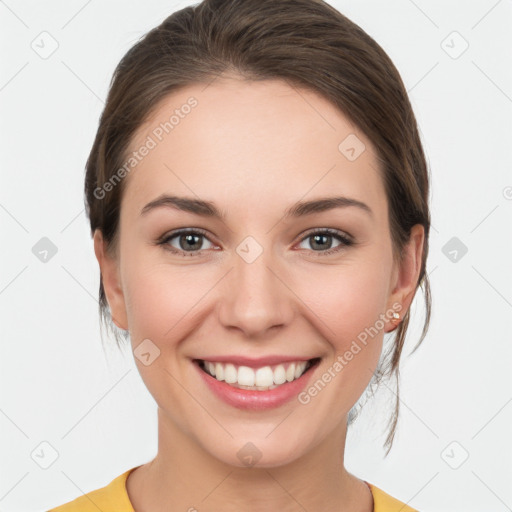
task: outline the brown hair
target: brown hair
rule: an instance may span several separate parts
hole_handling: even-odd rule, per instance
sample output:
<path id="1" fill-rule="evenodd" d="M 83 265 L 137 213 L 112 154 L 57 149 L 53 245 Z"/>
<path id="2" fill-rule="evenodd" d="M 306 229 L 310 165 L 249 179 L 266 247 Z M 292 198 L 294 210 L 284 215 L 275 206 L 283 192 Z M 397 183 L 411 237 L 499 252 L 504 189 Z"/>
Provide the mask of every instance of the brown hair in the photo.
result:
<path id="1" fill-rule="evenodd" d="M 422 285 L 425 297 L 426 313 L 422 334 L 413 352 L 419 347 L 427 332 L 431 311 L 430 289 L 426 267 L 430 223 L 428 170 L 413 111 L 399 73 L 386 53 L 366 32 L 328 4 L 320 0 L 205 0 L 174 13 L 149 32 L 126 53 L 115 70 L 94 143 L 86 164 L 85 188 L 86 210 L 90 220 L 91 234 L 97 229 L 101 230 L 110 254 L 117 253 L 119 215 L 124 179 L 115 186 L 105 187 L 127 160 L 129 145 L 136 131 L 166 95 L 188 85 L 211 82 L 217 75 L 234 73 L 247 80 L 281 79 L 290 84 L 317 92 L 334 104 L 370 139 L 377 151 L 388 201 L 391 236 L 395 257 L 400 259 L 402 247 L 409 239 L 411 227 L 416 224 L 424 225 L 425 233 L 422 265 L 416 289 Z M 399 363 L 409 323 L 409 310 L 393 335 L 393 340 L 374 375 L 370 388 L 385 376 L 396 376 L 396 401 L 385 445 L 391 449 L 399 413 Z M 100 280 L 99 297 L 100 317 L 112 331 L 119 347 L 119 332 L 112 322 L 103 286 Z M 354 408 L 349 417 L 349 425 L 357 414 Z"/>

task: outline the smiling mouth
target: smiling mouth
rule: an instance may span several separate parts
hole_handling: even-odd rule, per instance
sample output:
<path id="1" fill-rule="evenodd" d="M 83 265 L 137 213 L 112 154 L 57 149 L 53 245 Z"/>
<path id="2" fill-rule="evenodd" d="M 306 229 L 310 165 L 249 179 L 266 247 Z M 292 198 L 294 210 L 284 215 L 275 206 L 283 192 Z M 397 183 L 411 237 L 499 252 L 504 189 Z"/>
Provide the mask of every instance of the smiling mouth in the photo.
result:
<path id="1" fill-rule="evenodd" d="M 265 366 L 258 368 L 253 368 L 241 365 L 239 366 L 229 363 L 213 362 L 197 359 L 193 360 L 201 369 L 201 370 L 218 381 L 223 382 L 235 388 L 250 390 L 265 391 L 270 390 L 294 381 L 300 378 L 312 368 L 317 366 L 322 358 L 318 357 L 304 361 L 288 362 L 270 366 Z"/>

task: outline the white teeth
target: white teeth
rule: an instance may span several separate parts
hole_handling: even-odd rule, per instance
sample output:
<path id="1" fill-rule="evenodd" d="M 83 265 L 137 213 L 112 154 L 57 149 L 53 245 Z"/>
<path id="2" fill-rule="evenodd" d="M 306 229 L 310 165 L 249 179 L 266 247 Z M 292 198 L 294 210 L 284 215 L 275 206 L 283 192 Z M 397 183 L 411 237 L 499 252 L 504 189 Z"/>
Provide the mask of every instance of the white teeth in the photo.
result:
<path id="1" fill-rule="evenodd" d="M 294 380 L 298 378 L 303 374 L 308 363 L 307 361 L 289 363 L 287 368 L 282 363 L 274 367 L 268 366 L 255 369 L 245 366 L 241 366 L 237 367 L 231 363 L 225 364 L 217 362 L 204 361 L 204 366 L 207 372 L 218 380 L 223 381 L 236 387 L 248 388 L 261 390 L 272 389 L 277 386 Z"/>
<path id="2" fill-rule="evenodd" d="M 275 384 L 277 385 L 282 384 L 287 381 L 286 376 L 286 372 L 283 365 L 278 365 L 274 371 L 273 374 L 273 379 Z"/>
<path id="3" fill-rule="evenodd" d="M 251 368 L 243 366 L 238 367 L 238 384 L 246 386 L 254 386 L 255 382 L 255 373 Z"/>
<path id="4" fill-rule="evenodd" d="M 224 380 L 224 369 L 222 364 L 218 363 L 216 363 L 215 366 L 215 375 L 216 379 L 220 381 Z"/>
<path id="5" fill-rule="evenodd" d="M 272 369 L 268 366 L 261 368 L 257 369 L 255 373 L 255 385 L 257 386 L 266 387 L 270 386 L 274 384 L 273 377 L 274 377 Z M 238 370 L 240 371 L 242 367 Z"/>
<path id="6" fill-rule="evenodd" d="M 301 374 L 302 374 L 305 367 L 306 363 L 300 363 L 296 365 L 295 373 L 294 375 L 295 379 L 299 378 Z"/>
<path id="7" fill-rule="evenodd" d="M 238 378 L 237 374 L 237 370 L 233 364 L 226 364 L 224 368 L 224 374 L 225 382 L 228 383 L 236 383 Z"/>
<path id="8" fill-rule="evenodd" d="M 295 374 L 295 365 L 293 362 L 288 368 L 286 372 L 286 380 L 289 382 L 293 380 L 294 380 Z"/>

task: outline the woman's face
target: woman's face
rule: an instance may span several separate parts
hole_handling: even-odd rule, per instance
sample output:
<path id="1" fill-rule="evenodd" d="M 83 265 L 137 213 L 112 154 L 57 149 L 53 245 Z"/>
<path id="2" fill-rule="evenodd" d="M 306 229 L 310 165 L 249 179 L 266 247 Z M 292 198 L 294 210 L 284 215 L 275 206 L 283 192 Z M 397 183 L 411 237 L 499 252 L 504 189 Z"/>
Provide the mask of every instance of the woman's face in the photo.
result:
<path id="1" fill-rule="evenodd" d="M 205 452 L 229 464 L 242 466 L 244 451 L 258 453 L 260 466 L 278 465 L 293 461 L 345 426 L 347 414 L 366 387 L 379 360 L 384 332 L 392 330 L 391 311 L 405 311 L 412 299 L 421 243 L 412 248 L 409 268 L 394 266 L 385 192 L 372 143 L 329 102 L 311 91 L 296 89 L 281 81 L 246 82 L 228 78 L 188 87 L 166 98 L 130 144 L 138 163 L 127 173 L 120 217 L 119 259 L 101 260 L 105 291 L 117 326 L 129 330 L 136 364 L 169 429 L 178 430 Z M 320 358 L 320 362 L 298 379 L 250 399 L 249 394 L 220 383 L 227 392 L 218 394 L 210 384 L 217 380 L 205 374 L 195 360 L 222 362 L 235 357 L 235 376 L 244 359 L 275 357 L 282 357 L 285 376 L 290 362 Z M 276 361 L 254 376 L 283 374 Z M 165 195 L 183 199 L 168 200 L 148 206 Z M 279 396 L 262 406 L 263 395 Z M 95 237 L 98 256 L 101 238 Z M 256 362 L 254 370 L 269 365 Z M 240 371 L 250 380 L 253 373 Z"/>

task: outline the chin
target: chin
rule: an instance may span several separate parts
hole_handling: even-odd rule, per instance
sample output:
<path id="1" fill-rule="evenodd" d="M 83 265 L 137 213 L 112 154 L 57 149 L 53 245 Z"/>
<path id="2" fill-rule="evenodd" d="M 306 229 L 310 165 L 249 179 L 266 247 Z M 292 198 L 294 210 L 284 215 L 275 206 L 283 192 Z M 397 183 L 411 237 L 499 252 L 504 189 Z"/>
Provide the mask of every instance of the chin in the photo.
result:
<path id="1" fill-rule="evenodd" d="M 286 444 L 285 440 L 276 435 L 272 440 L 268 437 L 268 431 L 258 436 L 249 437 L 245 435 L 241 437 L 232 439 L 230 438 L 228 442 L 211 446 L 207 444 L 204 449 L 208 450 L 213 457 L 228 465 L 240 468 L 269 468 L 283 466 L 291 463 L 304 454 L 294 445 Z"/>

